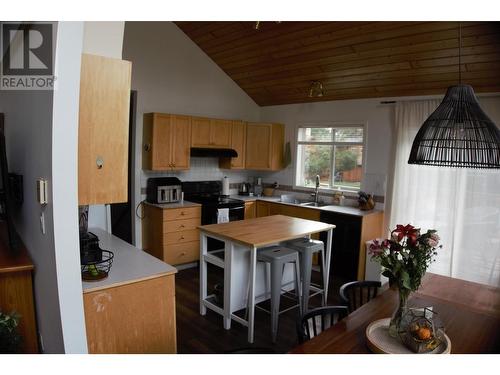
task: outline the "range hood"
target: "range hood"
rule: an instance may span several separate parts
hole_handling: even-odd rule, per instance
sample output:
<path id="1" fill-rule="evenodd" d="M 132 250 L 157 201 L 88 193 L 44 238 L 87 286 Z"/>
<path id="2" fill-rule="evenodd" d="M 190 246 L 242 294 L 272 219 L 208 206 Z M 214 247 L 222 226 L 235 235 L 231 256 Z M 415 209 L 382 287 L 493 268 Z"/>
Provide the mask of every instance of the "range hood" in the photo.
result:
<path id="1" fill-rule="evenodd" d="M 223 148 L 204 148 L 192 147 L 191 150 L 190 155 L 193 157 L 223 157 L 227 158 L 227 157 L 231 158 L 238 157 L 238 153 L 233 149 Z"/>

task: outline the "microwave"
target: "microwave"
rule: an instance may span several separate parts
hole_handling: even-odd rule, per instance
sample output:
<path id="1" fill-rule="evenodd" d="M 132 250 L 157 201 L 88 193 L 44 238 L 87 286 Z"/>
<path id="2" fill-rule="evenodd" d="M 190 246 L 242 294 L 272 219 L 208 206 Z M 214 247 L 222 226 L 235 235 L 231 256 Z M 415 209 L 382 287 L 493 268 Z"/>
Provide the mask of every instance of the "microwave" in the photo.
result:
<path id="1" fill-rule="evenodd" d="M 146 200 L 150 203 L 156 204 L 173 203 L 181 201 L 182 191 L 181 182 L 178 178 L 174 177 L 161 177 L 159 178 L 149 178 L 147 182 L 147 195 Z"/>

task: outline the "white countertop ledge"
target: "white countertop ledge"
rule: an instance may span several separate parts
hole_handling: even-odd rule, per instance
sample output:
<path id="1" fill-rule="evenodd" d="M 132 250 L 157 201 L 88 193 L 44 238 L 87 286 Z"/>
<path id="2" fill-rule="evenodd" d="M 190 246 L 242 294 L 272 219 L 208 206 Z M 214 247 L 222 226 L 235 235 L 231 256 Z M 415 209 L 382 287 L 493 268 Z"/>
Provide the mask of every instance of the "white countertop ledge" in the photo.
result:
<path id="1" fill-rule="evenodd" d="M 263 201 L 276 203 L 314 210 L 322 211 L 361 217 L 381 212 L 381 210 L 375 209 L 364 211 L 356 207 L 348 206 L 341 206 L 332 204 L 318 207 L 310 206 L 302 206 L 295 203 L 281 202 L 280 197 L 276 196 L 249 196 L 231 195 L 230 198 L 238 199 L 242 200 L 246 202 L 255 201 Z"/>
<path id="2" fill-rule="evenodd" d="M 114 255 L 113 263 L 107 278 L 97 281 L 82 281 L 83 293 L 86 293 L 141 281 L 175 273 L 178 272 L 176 268 L 131 245 L 117 237 L 99 228 L 89 228 L 89 232 L 93 233 L 99 237 L 99 245 L 102 249 L 112 251 Z"/>

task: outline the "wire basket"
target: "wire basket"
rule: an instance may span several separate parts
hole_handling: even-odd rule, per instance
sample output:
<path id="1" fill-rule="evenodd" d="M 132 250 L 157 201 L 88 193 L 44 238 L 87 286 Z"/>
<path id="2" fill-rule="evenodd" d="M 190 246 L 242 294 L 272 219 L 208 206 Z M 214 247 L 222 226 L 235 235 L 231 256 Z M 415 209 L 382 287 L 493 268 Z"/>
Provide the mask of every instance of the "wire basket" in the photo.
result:
<path id="1" fill-rule="evenodd" d="M 99 249 L 102 255 L 100 260 L 92 261 L 81 265 L 82 280 L 87 281 L 97 281 L 106 278 L 108 274 L 113 262 L 114 256 L 113 252 L 106 250 Z"/>
<path id="2" fill-rule="evenodd" d="M 438 347 L 444 341 L 443 329 L 439 326 L 439 322 L 436 318 L 437 314 L 428 307 L 422 309 L 410 308 L 403 318 L 405 322 L 403 329 L 399 330 L 399 335 L 404 345 L 415 353 L 426 353 L 432 351 Z"/>

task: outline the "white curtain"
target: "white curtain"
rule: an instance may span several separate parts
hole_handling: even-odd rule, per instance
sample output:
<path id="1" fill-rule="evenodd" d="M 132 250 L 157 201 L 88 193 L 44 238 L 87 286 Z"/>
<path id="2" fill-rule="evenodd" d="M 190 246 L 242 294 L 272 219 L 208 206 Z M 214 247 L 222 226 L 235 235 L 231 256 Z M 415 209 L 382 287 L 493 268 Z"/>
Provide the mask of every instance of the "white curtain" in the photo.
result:
<path id="1" fill-rule="evenodd" d="M 396 154 L 390 222 L 392 229 L 397 224 L 411 224 L 424 230 L 436 229 L 441 237 L 443 247 L 429 270 L 430 272 L 495 286 L 500 286 L 500 170 L 485 170 L 408 165 L 408 159 L 413 140 L 421 125 L 439 104 L 440 100 L 401 102 L 397 104 L 395 116 L 396 132 Z M 491 118 L 497 125 L 500 119 Z"/>

